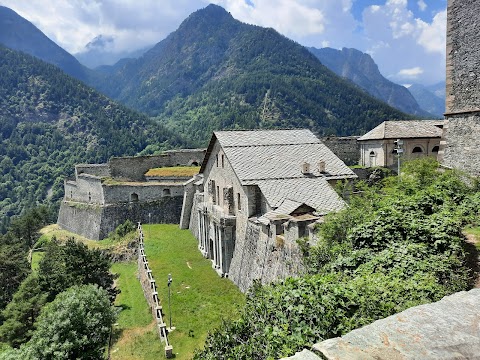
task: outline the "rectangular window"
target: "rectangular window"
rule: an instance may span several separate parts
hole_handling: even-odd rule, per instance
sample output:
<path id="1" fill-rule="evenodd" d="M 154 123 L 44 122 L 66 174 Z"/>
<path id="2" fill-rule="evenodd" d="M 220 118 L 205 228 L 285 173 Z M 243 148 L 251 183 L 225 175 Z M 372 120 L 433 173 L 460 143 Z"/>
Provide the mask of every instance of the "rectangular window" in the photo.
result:
<path id="1" fill-rule="evenodd" d="M 219 206 L 221 202 L 220 201 L 220 195 L 219 186 L 217 186 L 217 203 Z"/>
<path id="2" fill-rule="evenodd" d="M 224 169 L 224 156 L 222 153 L 221 158 L 222 169 L 223 167 Z"/>
<path id="3" fill-rule="evenodd" d="M 219 165 L 219 162 L 218 153 L 216 156 L 216 167 L 220 166 Z"/>
<path id="4" fill-rule="evenodd" d="M 240 193 L 237 193 L 237 206 L 238 210 L 241 210 L 241 200 Z"/>

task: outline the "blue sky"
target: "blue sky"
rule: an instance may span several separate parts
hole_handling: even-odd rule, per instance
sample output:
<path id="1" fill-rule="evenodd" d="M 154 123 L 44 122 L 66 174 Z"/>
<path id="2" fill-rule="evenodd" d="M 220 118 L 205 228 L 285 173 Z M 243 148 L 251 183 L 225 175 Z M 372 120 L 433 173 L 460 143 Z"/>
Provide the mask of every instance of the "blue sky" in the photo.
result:
<path id="1" fill-rule="evenodd" d="M 0 4 L 9 7 L 32 22 L 54 41 L 73 54 L 84 51 L 87 44 L 100 35 L 109 40 L 105 45 L 108 51 L 120 54 L 155 44 L 174 31 L 189 14 L 213 2 L 225 8 L 237 19 L 244 22 L 272 28 L 303 45 L 320 48 L 327 46 L 335 48 L 352 47 L 368 53 L 373 57 L 383 75 L 393 81 L 402 84 L 421 83 L 427 85 L 445 80 L 445 37 L 447 0 L 50 0 L 47 7 L 44 2 L 27 0 L 0 0 Z"/>

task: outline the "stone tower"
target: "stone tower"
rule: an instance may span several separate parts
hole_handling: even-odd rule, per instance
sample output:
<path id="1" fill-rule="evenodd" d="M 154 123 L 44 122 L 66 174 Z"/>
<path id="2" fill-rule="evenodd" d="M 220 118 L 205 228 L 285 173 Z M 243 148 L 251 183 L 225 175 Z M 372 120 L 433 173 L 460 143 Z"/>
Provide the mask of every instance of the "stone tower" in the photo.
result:
<path id="1" fill-rule="evenodd" d="M 480 0 L 448 0 L 447 41 L 446 53 L 447 57 L 446 78 L 446 124 L 439 156 L 440 162 L 447 167 L 460 169 L 472 175 L 480 176 L 480 35 L 480 21 L 477 15 L 480 11 Z"/>

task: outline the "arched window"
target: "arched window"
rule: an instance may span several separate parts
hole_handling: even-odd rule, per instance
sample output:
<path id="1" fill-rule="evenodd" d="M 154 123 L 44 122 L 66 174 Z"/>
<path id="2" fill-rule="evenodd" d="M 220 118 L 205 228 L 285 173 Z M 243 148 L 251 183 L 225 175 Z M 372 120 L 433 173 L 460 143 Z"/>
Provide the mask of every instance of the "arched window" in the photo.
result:
<path id="1" fill-rule="evenodd" d="M 163 189 L 163 196 L 170 196 L 171 192 L 170 189 Z"/>
<path id="2" fill-rule="evenodd" d="M 438 146 L 434 146 L 431 151 L 432 153 L 436 153 L 439 152 L 439 146 L 437 145 Z"/>
<path id="3" fill-rule="evenodd" d="M 130 196 L 130 201 L 133 202 L 137 202 L 139 201 L 139 197 L 138 194 L 134 193 L 133 192 Z"/>
<path id="4" fill-rule="evenodd" d="M 423 149 L 419 146 L 417 146 L 413 148 L 412 153 L 412 154 L 416 154 L 423 153 Z"/>
<path id="5" fill-rule="evenodd" d="M 369 154 L 370 165 L 369 166 L 371 167 L 375 167 L 376 165 L 376 155 L 375 151 L 372 150 Z"/>
<path id="6" fill-rule="evenodd" d="M 197 164 L 199 163 L 195 161 L 191 163 L 191 166 L 200 166 Z"/>

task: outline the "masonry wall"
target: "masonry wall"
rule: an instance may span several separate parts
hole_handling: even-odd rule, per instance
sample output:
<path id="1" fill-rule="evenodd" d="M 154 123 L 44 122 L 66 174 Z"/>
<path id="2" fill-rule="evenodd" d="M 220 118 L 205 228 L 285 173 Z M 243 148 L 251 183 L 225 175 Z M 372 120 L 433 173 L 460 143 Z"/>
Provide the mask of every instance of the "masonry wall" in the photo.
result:
<path id="1" fill-rule="evenodd" d="M 108 164 L 79 164 L 75 166 L 75 175 L 77 176 L 83 173 L 89 174 L 92 175 L 99 177 L 105 177 L 109 176 L 110 172 Z"/>
<path id="2" fill-rule="evenodd" d="M 347 165 L 349 166 L 358 164 L 359 159 L 360 155 L 360 144 L 357 142 L 358 136 L 342 137 L 330 136 L 321 138 L 321 141 L 338 157 Z"/>
<path id="3" fill-rule="evenodd" d="M 129 185 L 114 185 L 110 186 L 108 185 L 104 186 L 104 196 L 106 204 L 113 204 L 127 202 L 131 202 L 133 193 L 137 196 L 139 202 L 152 201 L 158 200 L 159 198 L 168 197 L 183 196 L 183 187 L 181 184 L 175 185 L 171 185 L 147 183 L 141 183 L 143 184 Z M 164 192 L 168 190 L 168 194 Z"/>
<path id="4" fill-rule="evenodd" d="M 179 223 L 182 205 L 183 196 L 175 196 L 173 197 L 165 197 L 155 201 L 132 203 L 126 203 L 101 206 L 93 204 L 81 204 L 67 201 L 63 201 L 60 207 L 59 216 L 57 222 L 61 228 L 65 229 L 93 240 L 97 240 L 105 238 L 119 225 L 124 223 L 128 219 L 135 223 L 139 221 L 142 223 Z"/>
<path id="5" fill-rule="evenodd" d="M 447 45 L 446 51 L 447 55 L 446 119 L 439 157 L 440 162 L 447 167 L 459 169 L 476 176 L 480 176 L 480 162 L 479 158 L 480 138 L 478 134 L 480 127 L 480 36 L 480 22 L 477 15 L 480 11 L 480 2 L 475 0 L 448 0 Z"/>
<path id="6" fill-rule="evenodd" d="M 143 156 L 129 157 L 113 158 L 109 160 L 110 174 L 112 178 L 128 179 L 136 181 L 145 181 L 144 174 L 150 169 L 159 167 L 174 166 L 190 166 L 195 164 L 199 165 L 202 163 L 205 152 L 205 149 L 188 149 L 182 150 L 168 151 L 156 156 Z"/>
<path id="7" fill-rule="evenodd" d="M 268 229 L 266 226 L 249 222 L 246 229 L 246 235 L 244 239 L 236 238 L 235 250 L 233 258 L 230 266 L 229 277 L 239 288 L 242 292 L 246 292 L 256 279 L 263 284 L 267 284 L 271 282 L 301 273 L 302 269 L 301 252 L 296 242 L 288 241 L 280 241 L 275 237 L 268 237 Z"/>
<path id="8" fill-rule="evenodd" d="M 86 173 L 82 173 L 77 177 L 76 181 L 65 181 L 65 199 L 67 200 L 88 203 L 104 204 L 104 199 L 102 185 L 100 178 Z"/>

